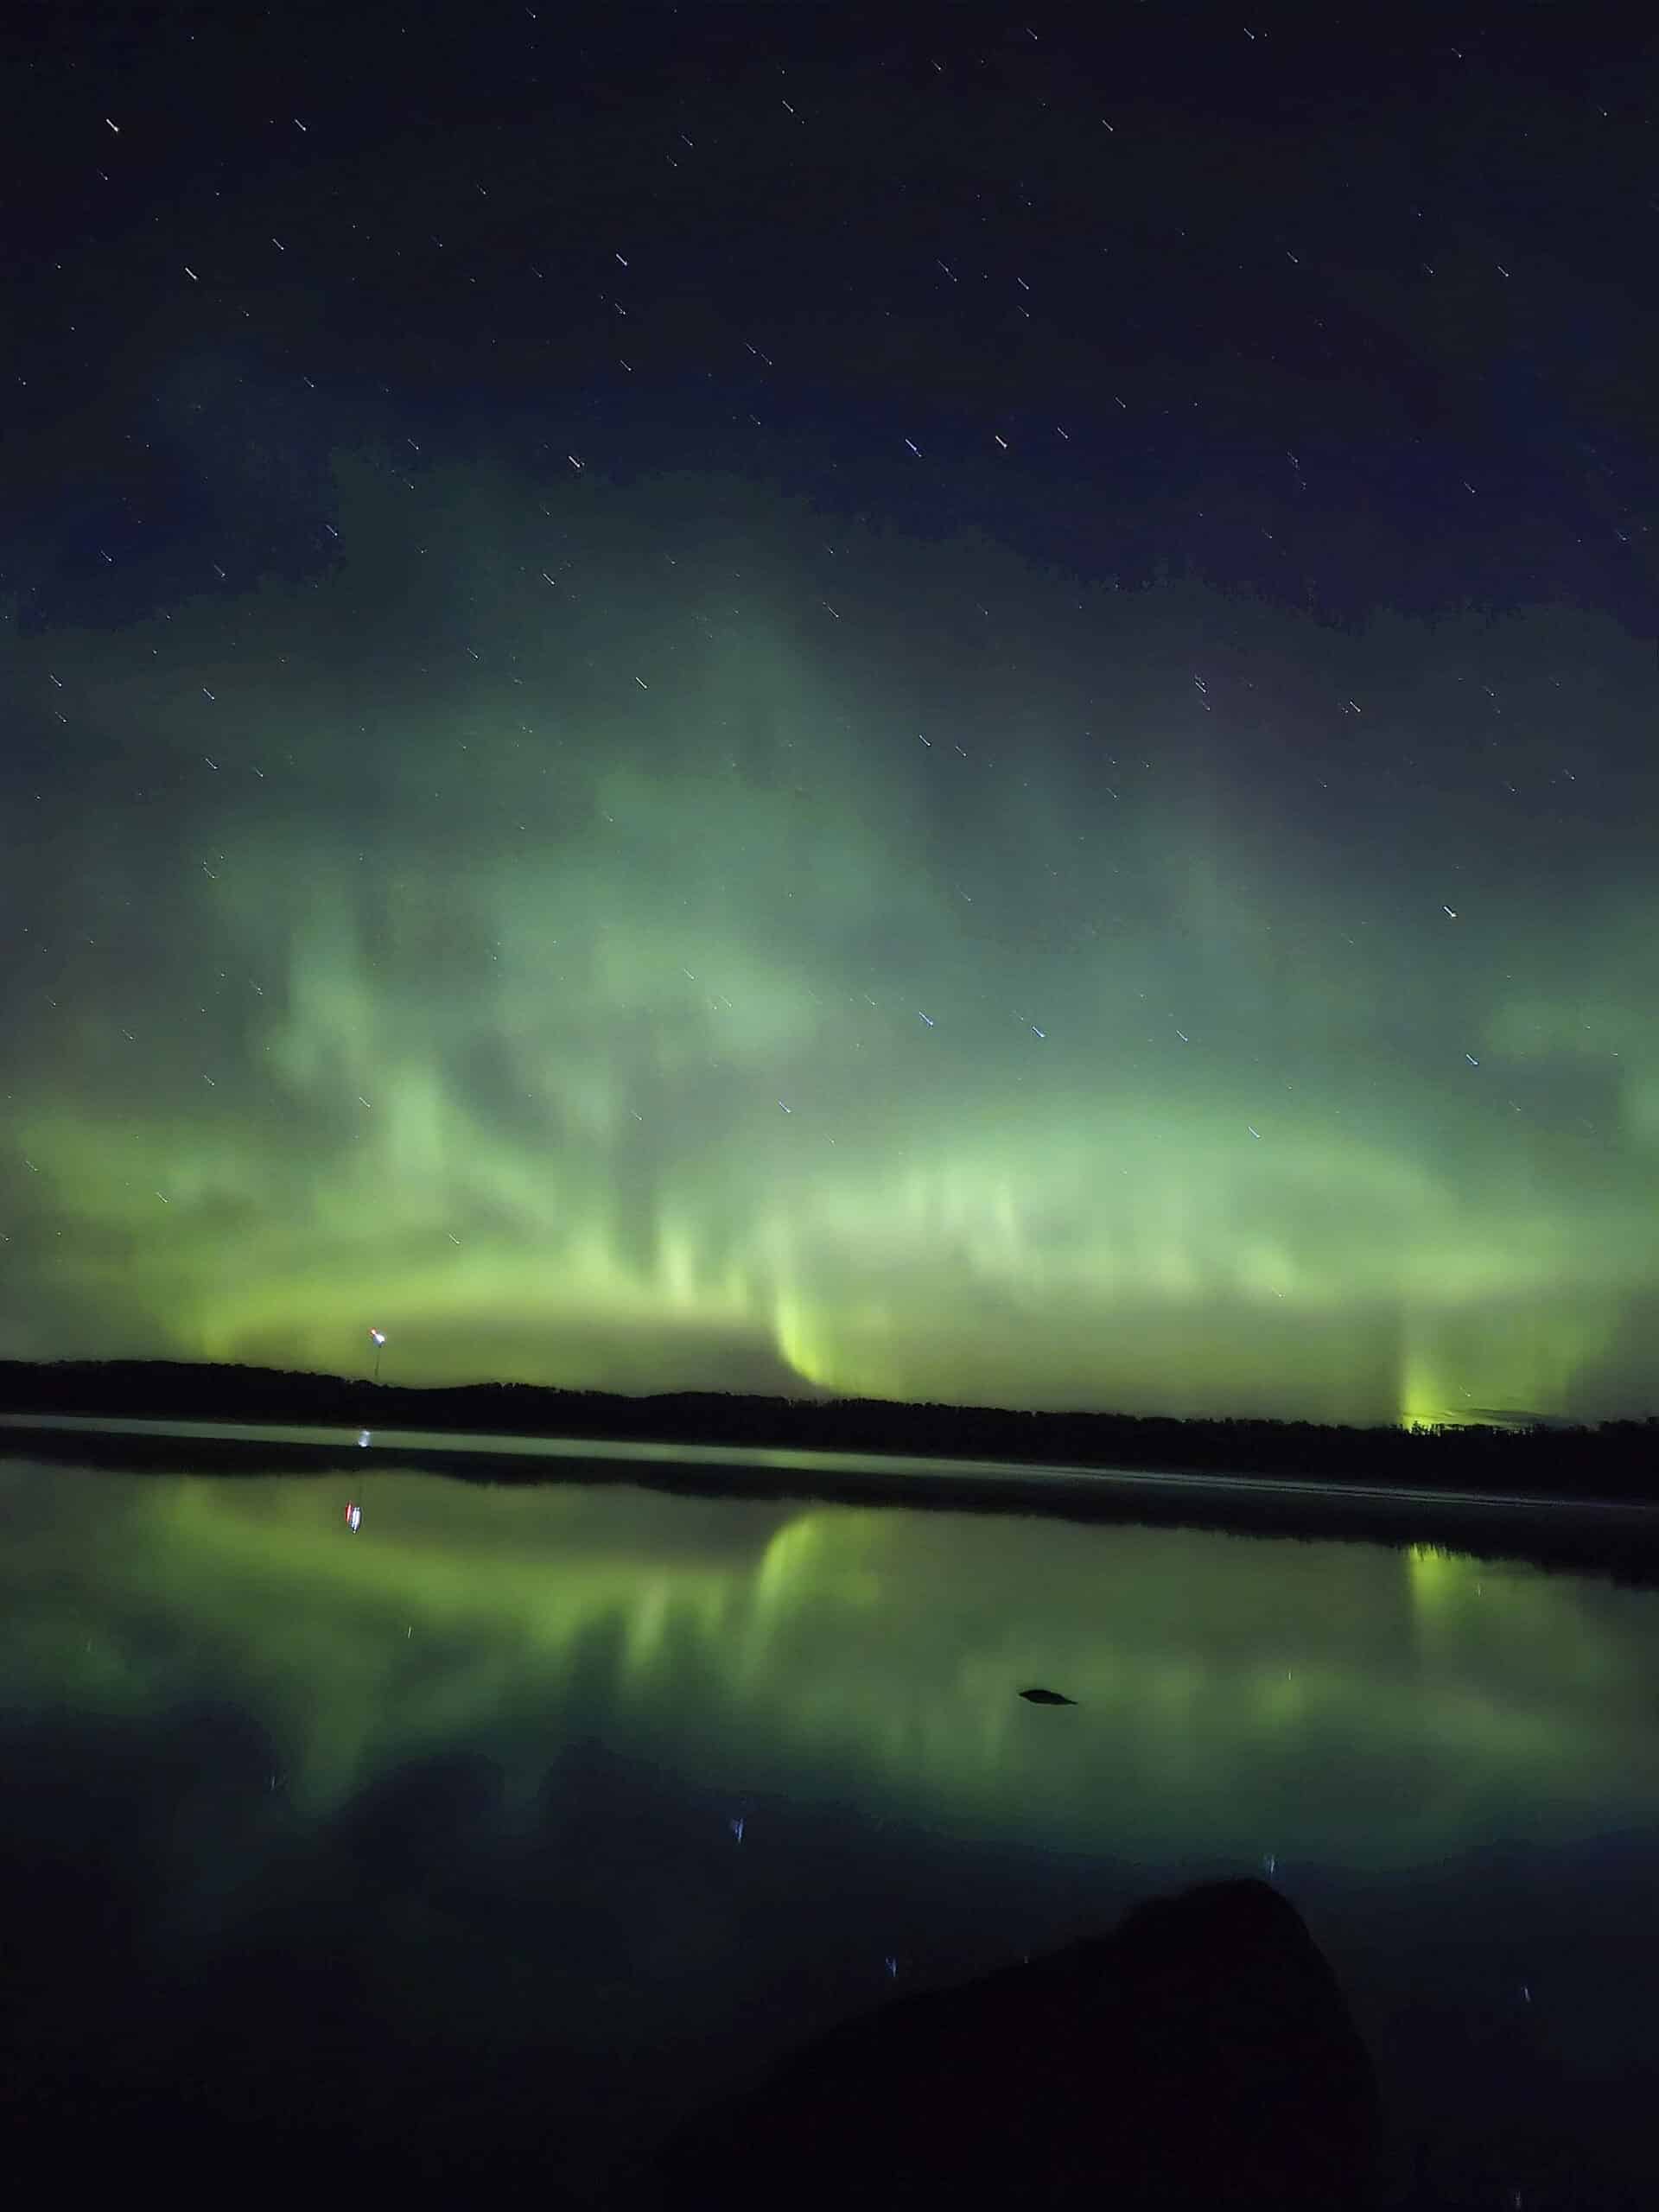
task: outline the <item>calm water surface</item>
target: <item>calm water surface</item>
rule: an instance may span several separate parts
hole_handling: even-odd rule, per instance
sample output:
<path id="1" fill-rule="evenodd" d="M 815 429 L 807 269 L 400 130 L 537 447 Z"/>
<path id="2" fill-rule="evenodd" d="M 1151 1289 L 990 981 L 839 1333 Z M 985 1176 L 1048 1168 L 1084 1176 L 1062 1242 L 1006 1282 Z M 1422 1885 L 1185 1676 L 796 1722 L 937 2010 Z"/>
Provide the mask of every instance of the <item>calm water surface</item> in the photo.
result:
<path id="1" fill-rule="evenodd" d="M 1659 1595 L 1446 1553 L 938 1512 L 689 1497 L 617 1485 L 476 1486 L 376 1460 L 357 1479 L 124 1477 L 12 1459 L 0 1467 L 5 1586 L 0 1619 L 8 2064 L 22 2124 L 50 2131 L 67 2180 L 92 2111 L 144 2144 L 257 2142 L 272 2188 L 322 2133 L 339 2158 L 391 2133 L 429 2173 L 467 2139 L 471 2181 L 595 2201 L 613 2194 L 662 2126 L 819 2027 L 877 2002 L 1103 1928 L 1138 1896 L 1200 1874 L 1268 1872 L 1301 1910 L 1348 1991 L 1396 2119 L 1400 2193 L 1426 2202 L 1606 2206 L 1659 2202 L 1653 1849 L 1659 1841 Z M 1071 1709 L 1030 1706 L 1017 1693 L 1040 1683 L 1077 1700 Z"/>

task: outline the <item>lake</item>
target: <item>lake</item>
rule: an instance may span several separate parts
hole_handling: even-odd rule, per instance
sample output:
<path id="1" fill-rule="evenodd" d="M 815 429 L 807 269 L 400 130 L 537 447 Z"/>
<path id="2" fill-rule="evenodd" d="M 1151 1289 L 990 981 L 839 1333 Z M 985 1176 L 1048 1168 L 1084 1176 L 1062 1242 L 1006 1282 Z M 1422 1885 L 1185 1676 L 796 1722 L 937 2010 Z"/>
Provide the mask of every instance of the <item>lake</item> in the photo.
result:
<path id="1" fill-rule="evenodd" d="M 347 1476 L 137 1476 L 16 1458 L 0 1462 L 6 2065 L 21 2150 L 37 2129 L 68 2188 L 101 2120 L 134 2157 L 247 2164 L 276 2191 L 327 2171 L 401 2189 L 418 2165 L 468 2188 L 597 2203 L 617 2196 L 663 2128 L 817 2030 L 884 2000 L 1104 1929 L 1133 1901 L 1189 1878 L 1265 1872 L 1296 1905 L 1334 1967 L 1375 2058 L 1395 2130 L 1398 2202 L 1605 2208 L 1659 2200 L 1655 1848 L 1659 1843 L 1659 1592 L 1438 1548 L 1429 1509 L 1416 1547 L 656 1491 L 626 1483 L 461 1484 L 374 1453 Z M 1077 1700 L 1065 1708 L 1021 1700 L 1037 1684 Z"/>

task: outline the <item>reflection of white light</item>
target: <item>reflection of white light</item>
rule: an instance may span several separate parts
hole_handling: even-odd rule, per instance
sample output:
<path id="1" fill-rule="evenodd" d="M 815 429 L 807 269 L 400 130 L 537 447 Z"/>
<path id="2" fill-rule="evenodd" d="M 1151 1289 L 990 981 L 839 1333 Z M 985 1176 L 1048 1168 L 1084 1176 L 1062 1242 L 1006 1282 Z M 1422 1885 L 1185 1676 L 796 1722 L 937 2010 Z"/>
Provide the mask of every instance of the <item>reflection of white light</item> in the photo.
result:
<path id="1" fill-rule="evenodd" d="M 354 1534 L 359 1529 L 361 1519 L 361 1506 L 353 1502 L 348 1503 L 345 1510 L 345 1519 L 346 1526 Z"/>
<path id="2" fill-rule="evenodd" d="M 372 1434 L 367 1429 L 364 1429 L 359 1432 L 358 1441 L 359 1448 L 367 1448 L 372 1441 Z"/>

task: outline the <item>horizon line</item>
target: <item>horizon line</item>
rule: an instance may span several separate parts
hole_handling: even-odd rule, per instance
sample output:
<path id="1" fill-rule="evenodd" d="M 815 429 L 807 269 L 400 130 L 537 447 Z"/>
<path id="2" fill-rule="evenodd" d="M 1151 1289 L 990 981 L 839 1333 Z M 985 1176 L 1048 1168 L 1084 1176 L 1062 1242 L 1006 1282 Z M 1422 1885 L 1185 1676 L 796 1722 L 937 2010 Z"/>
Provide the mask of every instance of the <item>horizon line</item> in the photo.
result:
<path id="1" fill-rule="evenodd" d="M 481 1390 L 533 1392 L 545 1396 L 597 1398 L 642 1406 L 666 1399 L 703 1398 L 760 1403 L 792 1408 L 868 1406 L 918 1414 L 988 1414 L 1034 1421 L 1090 1421 L 1294 1427 L 1372 1434 L 1478 1429 L 1497 1433 L 1592 1432 L 1608 1427 L 1643 1425 L 1659 1421 L 1659 1411 L 1578 1418 L 1520 1408 L 1447 1408 L 1439 1414 L 1413 1414 L 1380 1421 L 1330 1421 L 1294 1414 L 1140 1413 L 1109 1408 L 1018 1406 L 957 1401 L 891 1399 L 813 1389 L 803 1396 L 698 1385 L 639 1393 L 591 1385 L 490 1378 L 455 1382 L 382 1382 L 372 1376 L 326 1370 L 276 1367 L 255 1363 L 152 1355 L 113 1357 L 67 1355 L 48 1359 L 0 1357 L 0 1369 L 39 1372 L 67 1369 L 171 1369 L 328 1382 L 386 1394 L 430 1395 Z"/>

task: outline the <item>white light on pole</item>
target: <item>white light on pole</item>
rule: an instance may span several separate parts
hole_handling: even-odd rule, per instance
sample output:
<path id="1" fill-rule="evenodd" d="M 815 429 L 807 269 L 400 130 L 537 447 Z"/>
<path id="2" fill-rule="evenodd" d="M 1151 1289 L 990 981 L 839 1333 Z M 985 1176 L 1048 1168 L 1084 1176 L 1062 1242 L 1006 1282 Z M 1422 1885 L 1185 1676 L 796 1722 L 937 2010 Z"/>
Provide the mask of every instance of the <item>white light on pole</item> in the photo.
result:
<path id="1" fill-rule="evenodd" d="M 386 1339 L 385 1332 L 376 1327 L 370 1327 L 369 1337 L 375 1349 L 374 1382 L 378 1387 L 381 1356 Z"/>

